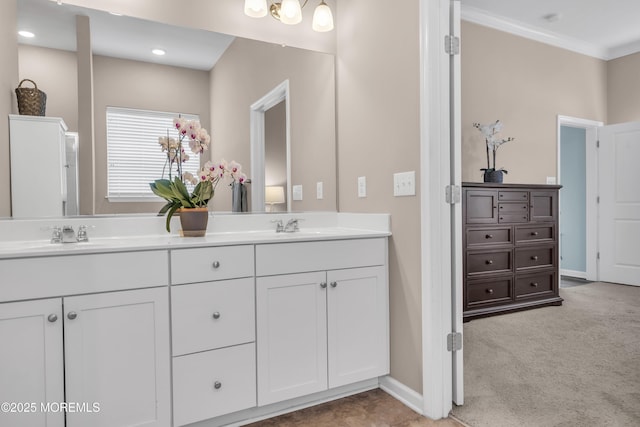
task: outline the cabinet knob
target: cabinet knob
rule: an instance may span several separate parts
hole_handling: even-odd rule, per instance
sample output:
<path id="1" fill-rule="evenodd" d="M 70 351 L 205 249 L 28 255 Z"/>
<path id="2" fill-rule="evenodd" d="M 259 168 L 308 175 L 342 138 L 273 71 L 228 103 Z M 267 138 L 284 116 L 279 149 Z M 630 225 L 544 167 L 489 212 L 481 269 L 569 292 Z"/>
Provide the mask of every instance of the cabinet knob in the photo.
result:
<path id="1" fill-rule="evenodd" d="M 492 294 L 494 293 L 493 289 L 489 288 L 487 290 L 486 288 L 486 293 L 491 295 Z"/>
<path id="2" fill-rule="evenodd" d="M 530 285 L 533 287 L 538 287 L 538 283 L 534 282 L 533 281 Z"/>
<path id="3" fill-rule="evenodd" d="M 330 284 L 331 287 L 336 288 L 337 286 L 337 282 L 334 281 L 333 280 Z"/>
<path id="4" fill-rule="evenodd" d="M 326 282 L 322 282 L 321 284 L 320 282 L 320 286 L 323 290 L 324 289 L 327 287 L 327 283 Z"/>
<path id="5" fill-rule="evenodd" d="M 215 381 L 214 384 L 214 388 L 217 390 L 221 388 L 222 387 L 222 383 L 219 381 Z"/>
<path id="6" fill-rule="evenodd" d="M 47 319 L 48 319 L 49 322 L 53 323 L 57 321 L 58 317 L 56 314 L 50 314 Z"/>
<path id="7" fill-rule="evenodd" d="M 493 260 L 487 260 L 484 262 L 488 265 L 492 265 L 493 264 Z"/>
<path id="8" fill-rule="evenodd" d="M 214 312 L 212 316 L 214 320 L 215 318 L 216 320 L 220 318 L 221 316 L 222 315 L 218 312 Z"/>
<path id="9" fill-rule="evenodd" d="M 527 196 L 526 194 L 525 194 L 523 194 L 523 198 L 525 198 L 526 200 Z"/>
<path id="10" fill-rule="evenodd" d="M 501 217 L 498 219 L 502 220 L 505 218 Z"/>
<path id="11" fill-rule="evenodd" d="M 215 269 L 216 269 L 220 267 L 220 263 L 219 261 L 215 261 L 212 263 L 212 267 Z"/>
<path id="12" fill-rule="evenodd" d="M 487 239 L 492 239 L 493 237 L 493 235 L 492 234 L 488 234 L 484 237 Z"/>
<path id="13" fill-rule="evenodd" d="M 536 261 L 538 260 L 538 256 L 531 256 L 531 260 Z"/>
<path id="14" fill-rule="evenodd" d="M 531 236 L 538 236 L 539 233 L 536 231 L 532 232 L 531 231 Z"/>
<path id="15" fill-rule="evenodd" d="M 528 206 L 523 206 L 523 210 L 524 208 L 526 211 L 527 207 Z"/>
<path id="16" fill-rule="evenodd" d="M 503 207 L 502 205 L 498 208 L 503 209 L 504 209 L 504 205 Z"/>
<path id="17" fill-rule="evenodd" d="M 72 311 L 68 313 L 67 316 L 68 319 L 73 320 L 77 318 L 77 313 L 73 311 Z"/>

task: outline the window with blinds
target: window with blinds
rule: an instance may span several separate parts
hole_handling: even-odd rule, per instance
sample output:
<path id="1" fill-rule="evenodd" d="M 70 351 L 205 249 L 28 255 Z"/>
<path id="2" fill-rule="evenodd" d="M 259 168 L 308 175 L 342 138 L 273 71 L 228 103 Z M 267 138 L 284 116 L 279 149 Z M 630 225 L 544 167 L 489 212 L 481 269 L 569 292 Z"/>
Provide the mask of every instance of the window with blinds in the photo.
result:
<path id="1" fill-rule="evenodd" d="M 111 107 L 106 107 L 107 125 L 108 197 L 110 201 L 145 201 L 156 202 L 160 199 L 150 190 L 149 183 L 161 178 L 168 178 L 168 165 L 166 165 L 166 152 L 162 152 L 157 140 L 161 136 L 179 137 L 173 126 L 173 118 L 180 116 L 188 120 L 199 120 L 199 116 L 190 114 L 183 114 Z M 190 156 L 189 160 L 183 164 L 183 171 L 195 173 L 200 169 L 199 156 L 191 153 L 186 142 L 185 147 Z"/>

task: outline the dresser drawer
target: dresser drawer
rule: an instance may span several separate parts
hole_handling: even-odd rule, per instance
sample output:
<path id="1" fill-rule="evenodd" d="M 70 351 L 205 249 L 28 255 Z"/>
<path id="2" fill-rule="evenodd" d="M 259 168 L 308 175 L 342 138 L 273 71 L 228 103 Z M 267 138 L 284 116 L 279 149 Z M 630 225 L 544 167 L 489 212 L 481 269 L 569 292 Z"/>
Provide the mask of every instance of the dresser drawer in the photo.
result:
<path id="1" fill-rule="evenodd" d="M 254 272 L 254 253 L 252 245 L 216 247 L 208 248 L 178 249 L 171 251 L 171 284 L 177 284 L 192 283 L 253 276 Z"/>
<path id="2" fill-rule="evenodd" d="M 554 271 L 547 272 L 530 275 L 517 275 L 515 282 L 515 292 L 516 300 L 520 299 L 531 298 L 546 295 L 554 294 L 555 290 L 555 284 L 556 276 Z"/>
<path id="3" fill-rule="evenodd" d="M 498 218 L 498 222 L 501 223 L 524 223 L 529 221 L 529 217 L 528 213 L 524 212 L 526 213 L 517 213 L 519 214 L 510 213 L 500 214 Z"/>
<path id="4" fill-rule="evenodd" d="M 515 226 L 515 233 L 516 243 L 539 242 L 551 242 L 555 240 L 554 225 L 544 225 L 540 226 Z"/>
<path id="5" fill-rule="evenodd" d="M 175 286 L 171 287 L 172 317 L 172 332 L 173 352 L 175 356 L 255 341 L 255 307 L 254 278 L 244 278 L 240 279 Z"/>
<path id="6" fill-rule="evenodd" d="M 524 270 L 532 268 L 547 267 L 553 267 L 555 258 L 555 246 L 543 246 L 545 247 L 525 248 L 515 248 L 515 264 L 516 270 Z"/>
<path id="7" fill-rule="evenodd" d="M 508 244 L 512 243 L 512 231 L 511 227 L 498 227 L 494 228 L 472 229 L 466 229 L 466 243 L 467 247 L 504 244 Z"/>
<path id="8" fill-rule="evenodd" d="M 504 272 L 508 272 L 512 270 L 512 253 L 511 249 L 507 249 L 503 250 L 494 250 L 479 252 L 468 252 L 466 261 L 467 271 L 467 275 L 472 276 L 480 274 Z"/>
<path id="9" fill-rule="evenodd" d="M 503 278 L 493 278 L 488 280 L 474 281 L 469 281 L 466 286 L 465 303 L 465 309 L 471 309 L 483 306 L 507 302 L 512 300 L 512 277 L 505 277 Z"/>
<path id="10" fill-rule="evenodd" d="M 521 215 L 524 213 L 528 213 L 529 208 L 528 203 L 499 203 L 498 207 L 499 211 L 499 214 L 512 214 Z"/>
<path id="11" fill-rule="evenodd" d="M 503 201 L 527 201 L 528 203 L 529 197 L 529 191 L 499 191 L 498 197 L 498 201 L 502 202 Z"/>
<path id="12" fill-rule="evenodd" d="M 173 358 L 173 382 L 174 426 L 180 426 L 249 408 L 256 406 L 256 374 L 255 343 L 243 345 Z"/>

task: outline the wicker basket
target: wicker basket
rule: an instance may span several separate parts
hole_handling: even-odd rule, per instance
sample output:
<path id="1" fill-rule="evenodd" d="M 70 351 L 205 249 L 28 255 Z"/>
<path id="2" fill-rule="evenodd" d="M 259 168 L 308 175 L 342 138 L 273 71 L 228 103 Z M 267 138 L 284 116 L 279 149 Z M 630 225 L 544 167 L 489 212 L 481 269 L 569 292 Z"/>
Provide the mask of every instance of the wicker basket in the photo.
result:
<path id="1" fill-rule="evenodd" d="M 21 115 L 45 116 L 46 102 L 47 94 L 38 89 L 36 83 L 29 79 L 23 79 L 15 90 L 17 98 L 19 113 Z M 22 87 L 24 82 L 31 82 L 34 86 L 34 88 Z"/>

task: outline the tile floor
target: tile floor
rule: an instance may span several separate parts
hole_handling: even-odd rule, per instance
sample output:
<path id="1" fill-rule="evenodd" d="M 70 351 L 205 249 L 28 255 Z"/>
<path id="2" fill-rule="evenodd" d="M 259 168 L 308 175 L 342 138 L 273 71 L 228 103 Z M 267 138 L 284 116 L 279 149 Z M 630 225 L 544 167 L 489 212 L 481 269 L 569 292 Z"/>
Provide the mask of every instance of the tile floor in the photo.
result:
<path id="1" fill-rule="evenodd" d="M 249 425 L 249 427 L 463 427 L 465 426 L 452 419 L 433 421 L 419 415 L 380 389 L 376 389 L 355 395 L 255 423 Z"/>

